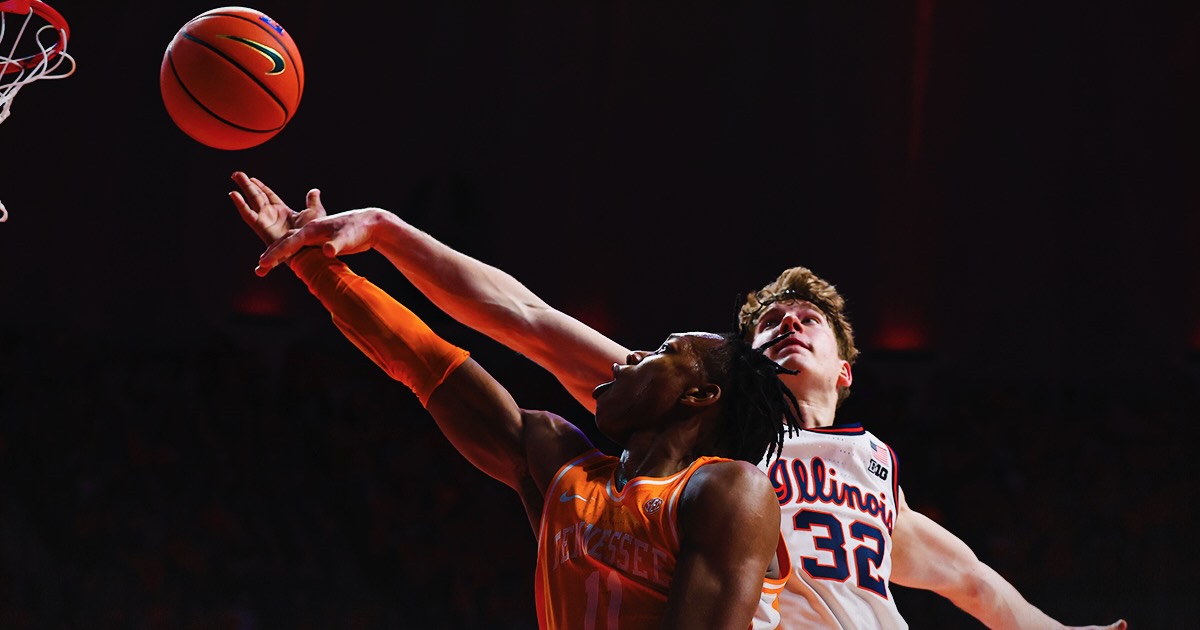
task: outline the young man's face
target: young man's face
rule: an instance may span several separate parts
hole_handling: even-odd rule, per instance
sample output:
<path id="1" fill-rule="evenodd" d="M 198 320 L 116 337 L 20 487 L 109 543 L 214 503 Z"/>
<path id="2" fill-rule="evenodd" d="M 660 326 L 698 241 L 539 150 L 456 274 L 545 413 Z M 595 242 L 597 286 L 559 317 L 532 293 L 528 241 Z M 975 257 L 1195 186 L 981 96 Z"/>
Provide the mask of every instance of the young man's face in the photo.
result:
<path id="1" fill-rule="evenodd" d="M 766 306 L 751 331 L 751 342 L 754 347 L 760 347 L 778 336 L 789 332 L 793 333 L 764 352 L 766 356 L 786 368 L 800 372 L 796 377 L 784 379 L 799 398 L 806 398 L 806 392 L 795 391 L 799 388 L 827 388 L 835 394 L 839 387 L 848 387 L 852 379 L 850 364 L 839 356 L 836 336 L 824 313 L 811 303 L 799 299 L 777 301 Z"/>
<path id="2" fill-rule="evenodd" d="M 613 364 L 613 381 L 598 386 L 592 393 L 596 401 L 596 424 L 603 434 L 622 445 L 636 429 L 658 427 L 659 422 L 675 416 L 671 412 L 680 402 L 682 396 L 690 390 L 707 385 L 702 366 L 701 353 L 707 351 L 712 345 L 725 342 L 720 336 L 707 333 L 681 333 L 671 335 L 656 351 L 635 351 L 628 356 L 624 365 Z"/>

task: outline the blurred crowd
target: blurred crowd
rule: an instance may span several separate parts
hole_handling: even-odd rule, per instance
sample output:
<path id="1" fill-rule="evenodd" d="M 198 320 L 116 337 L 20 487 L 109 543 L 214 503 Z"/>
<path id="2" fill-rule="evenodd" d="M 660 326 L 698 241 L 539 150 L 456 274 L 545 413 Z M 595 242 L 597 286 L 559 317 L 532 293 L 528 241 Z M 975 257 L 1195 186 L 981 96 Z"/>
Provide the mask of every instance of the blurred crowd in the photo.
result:
<path id="1" fill-rule="evenodd" d="M 327 325 L 308 331 L 263 321 L 247 321 L 157 343 L 143 337 L 63 331 L 45 337 L 4 331 L 0 349 L 0 629 L 291 630 L 433 628 L 535 629 L 533 598 L 534 536 L 515 493 L 472 468 L 447 442 L 408 390 L 387 378 Z M 855 390 L 839 418 L 860 420 L 899 451 L 901 484 L 911 505 L 946 525 L 1038 606 L 1067 623 L 1102 623 L 1123 615 L 1139 628 L 1169 627 L 1187 606 L 1180 585 L 1197 557 L 1187 533 L 1195 495 L 1185 423 L 1198 417 L 1196 377 L 1185 366 L 1144 388 L 1048 383 L 1033 386 L 971 381 L 920 357 L 882 357 L 874 365 L 869 351 L 859 365 Z M 979 627 L 944 600 L 896 587 L 900 608 L 914 628 Z M 524 361 L 496 351 L 485 364 L 504 382 L 508 361 Z M 588 421 L 581 408 L 567 417 Z"/>

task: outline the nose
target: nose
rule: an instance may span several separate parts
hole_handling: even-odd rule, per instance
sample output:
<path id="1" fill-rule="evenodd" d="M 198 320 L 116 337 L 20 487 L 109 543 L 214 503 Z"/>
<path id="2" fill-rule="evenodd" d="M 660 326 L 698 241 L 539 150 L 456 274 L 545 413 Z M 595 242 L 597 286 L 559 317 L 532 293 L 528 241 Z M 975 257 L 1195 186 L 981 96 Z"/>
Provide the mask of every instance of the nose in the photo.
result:
<path id="1" fill-rule="evenodd" d="M 642 361 L 644 357 L 650 353 L 646 351 L 635 351 L 627 355 L 626 362 L 627 365 L 636 365 Z"/>
<path id="2" fill-rule="evenodd" d="M 780 322 L 780 333 L 795 331 L 793 332 L 798 332 L 802 331 L 803 327 L 801 320 L 796 314 L 790 313 L 785 313 Z"/>

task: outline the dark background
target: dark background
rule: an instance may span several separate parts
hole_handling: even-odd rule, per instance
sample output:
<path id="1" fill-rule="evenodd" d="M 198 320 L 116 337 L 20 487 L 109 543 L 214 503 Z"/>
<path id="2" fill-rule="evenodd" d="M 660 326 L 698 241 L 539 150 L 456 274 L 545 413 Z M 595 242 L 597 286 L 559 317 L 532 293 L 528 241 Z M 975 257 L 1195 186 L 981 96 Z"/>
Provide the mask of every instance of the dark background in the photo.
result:
<path id="1" fill-rule="evenodd" d="M 441 436 L 407 390 L 390 382 L 338 335 L 322 309 L 286 270 L 260 280 L 251 273 L 261 246 L 226 199 L 234 169 L 261 177 L 296 207 L 318 186 L 331 212 L 366 206 L 387 207 L 451 245 L 511 272 L 544 298 L 632 347 L 653 347 L 672 330 L 727 328 L 737 297 L 795 265 L 810 266 L 845 293 L 863 352 L 841 421 L 861 421 L 899 450 L 908 501 L 952 530 L 1042 609 L 1066 623 L 1103 623 L 1124 615 L 1135 628 L 1175 628 L 1195 619 L 1195 447 L 1187 432 L 1200 416 L 1200 249 L 1196 169 L 1200 4 L 1115 2 L 770 2 L 376 3 L 258 2 L 298 43 L 307 70 L 304 100 L 288 128 L 262 146 L 232 153 L 203 147 L 177 130 L 162 107 L 157 76 L 165 46 L 183 22 L 216 5 L 193 2 L 59 3 L 79 68 L 73 77 L 23 87 L 0 131 L 0 196 L 11 216 L 0 228 L 0 628 L 532 628 L 534 542 L 515 495 L 466 464 Z M 558 410 L 587 428 L 590 418 L 540 369 L 439 314 L 374 253 L 350 258 L 351 265 L 409 303 L 446 337 L 473 351 L 527 406 Z M 897 587 L 898 605 L 914 628 L 980 627 L 941 598 Z"/>

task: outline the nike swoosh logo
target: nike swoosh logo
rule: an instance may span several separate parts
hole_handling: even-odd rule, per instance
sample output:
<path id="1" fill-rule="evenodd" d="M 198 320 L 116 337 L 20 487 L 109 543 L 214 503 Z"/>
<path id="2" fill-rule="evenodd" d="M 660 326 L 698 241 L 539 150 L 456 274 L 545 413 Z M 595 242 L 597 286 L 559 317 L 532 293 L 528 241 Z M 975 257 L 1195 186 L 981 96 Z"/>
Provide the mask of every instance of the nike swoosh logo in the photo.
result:
<path id="1" fill-rule="evenodd" d="M 269 75 L 275 75 L 280 74 L 286 70 L 286 62 L 280 52 L 270 47 L 258 42 L 242 37 L 230 35 L 222 35 L 222 37 L 227 38 L 245 45 L 255 50 L 272 62 L 272 68 L 266 73 Z"/>
<path id="2" fill-rule="evenodd" d="M 565 503 L 575 499 L 585 502 L 589 500 L 579 495 L 571 494 L 564 493 L 560 496 L 559 501 Z"/>

